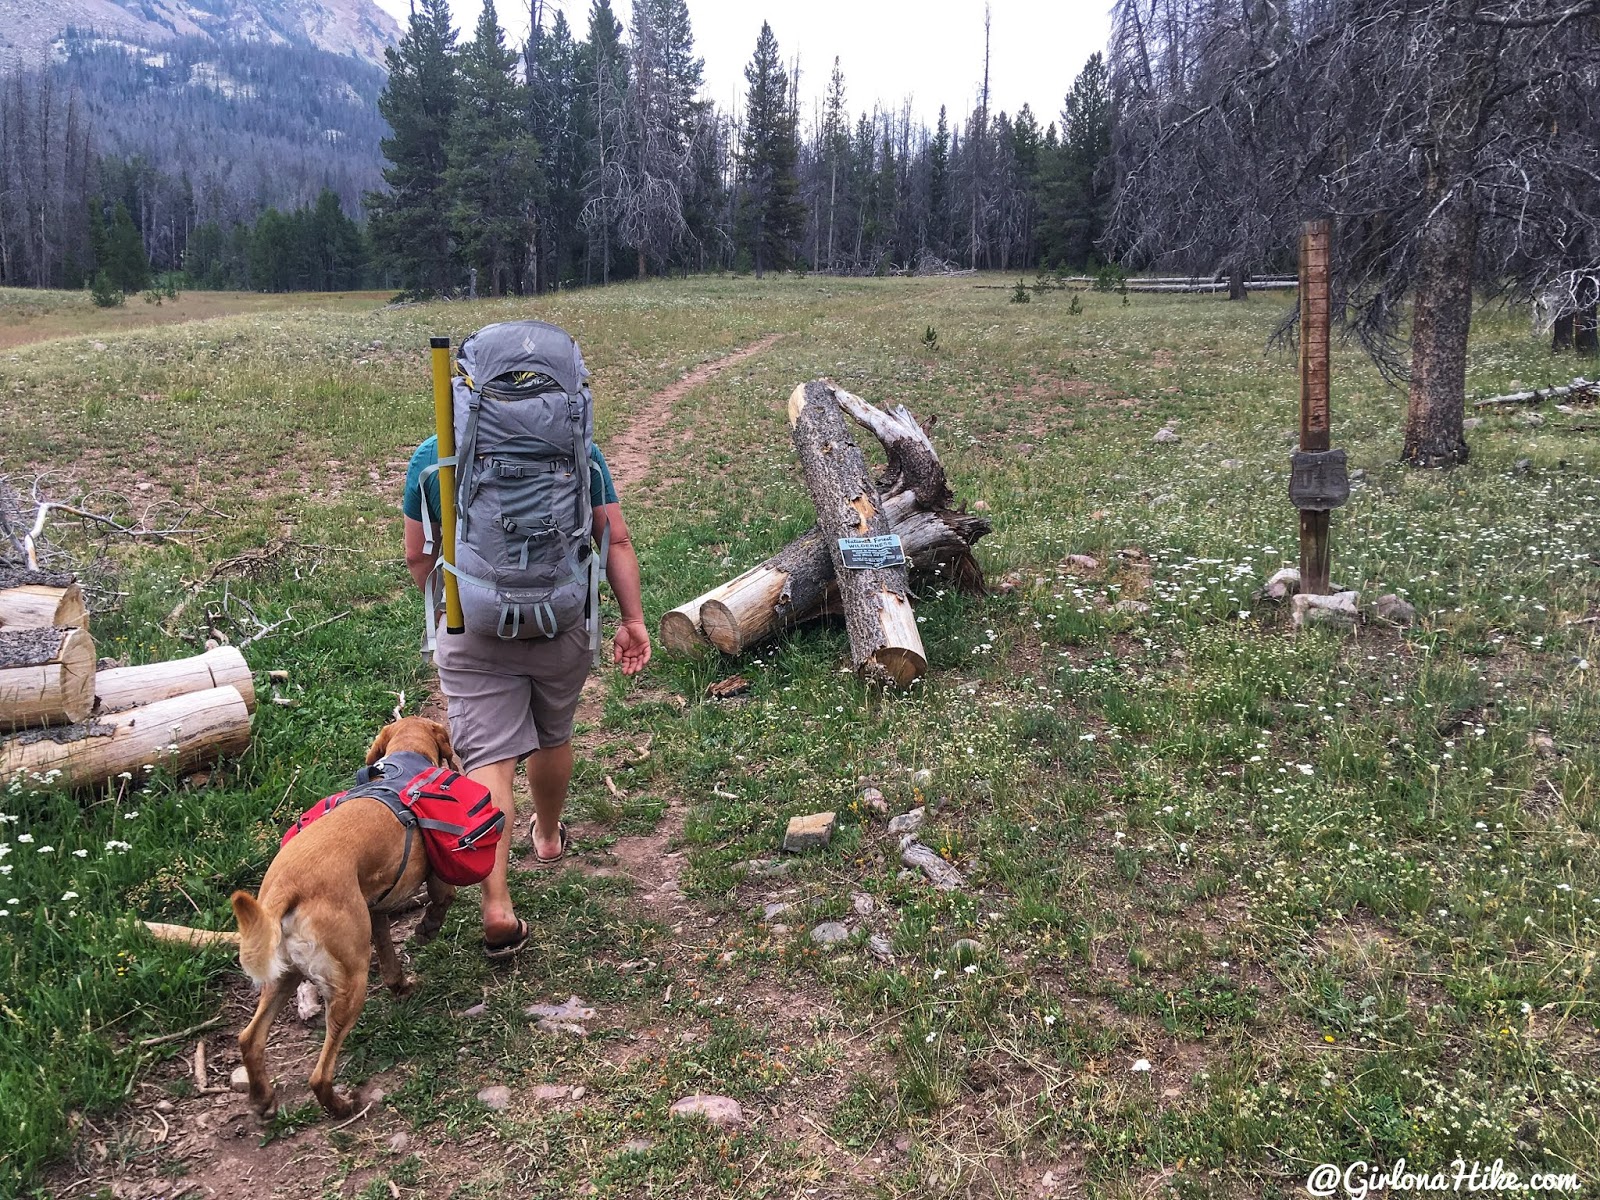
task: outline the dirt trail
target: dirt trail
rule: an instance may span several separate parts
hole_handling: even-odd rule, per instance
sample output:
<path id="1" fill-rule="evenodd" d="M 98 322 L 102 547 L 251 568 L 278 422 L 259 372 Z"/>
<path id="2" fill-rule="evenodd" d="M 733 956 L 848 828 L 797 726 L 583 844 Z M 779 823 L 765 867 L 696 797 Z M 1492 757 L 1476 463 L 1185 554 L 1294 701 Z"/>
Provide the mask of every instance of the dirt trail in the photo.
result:
<path id="1" fill-rule="evenodd" d="M 707 382 L 723 371 L 775 345 L 785 335 L 775 333 L 720 358 L 698 366 L 649 398 L 632 416 L 620 435 L 609 440 L 606 448 L 606 460 L 614 481 L 622 489 L 641 482 L 651 466 L 652 456 L 675 405 L 691 391 Z"/>
<path id="2" fill-rule="evenodd" d="M 172 1080 L 187 1074 L 187 1063 L 176 1059 L 140 1082 L 135 1101 L 101 1125 L 85 1124 L 76 1169 L 63 1164 L 59 1178 L 109 1187 L 115 1195 L 143 1200 L 252 1200 L 265 1195 L 306 1200 L 327 1194 L 326 1183 L 340 1168 L 340 1157 L 326 1135 L 351 1123 L 316 1121 L 306 1133 L 260 1145 L 260 1129 L 243 1096 L 232 1091 L 173 1099 Z M 536 867 L 526 833 L 531 807 L 523 774 L 517 773 L 514 869 L 565 870 L 629 880 L 637 889 L 633 902 L 682 944 L 702 954 L 725 941 L 725 917 L 709 914 L 680 890 L 688 852 L 680 845 L 688 806 L 674 797 L 650 833 L 623 835 L 604 848 L 607 828 L 574 820 L 575 854 L 558 868 Z M 631 417 L 607 458 L 620 488 L 644 481 L 675 405 L 694 388 L 777 342 L 782 335 L 773 335 L 692 370 L 648 399 Z M 304 1084 L 324 1036 L 320 1022 L 304 1024 L 289 1012 L 276 1022 L 269 1048 L 272 1072 L 284 1089 L 281 1102 L 291 1107 L 309 1101 Z M 405 1067 L 369 1076 L 357 1090 L 345 1080 L 369 1115 L 351 1127 L 373 1156 L 396 1152 L 394 1138 L 413 1138 L 409 1122 L 374 1098 L 375 1091 L 395 1089 L 405 1078 Z M 233 1038 L 254 1008 L 254 996 L 240 976 L 225 990 L 226 1023 L 208 1038 L 213 1083 L 224 1083 L 240 1059 Z M 634 1015 L 622 1019 L 629 1036 L 617 1041 L 624 1058 L 708 1036 L 699 1023 L 684 1029 Z M 578 714 L 580 754 L 604 753 L 603 682 L 594 674 L 585 687 Z M 792 988 L 749 994 L 753 1017 L 772 1028 L 794 1023 L 784 1036 L 803 1039 Z M 449 1150 L 427 1135 L 415 1134 L 419 1153 L 444 1163 Z M 122 1162 L 97 1147 L 122 1144 L 143 1146 L 151 1152 Z M 444 699 L 431 687 L 423 694 L 422 713 L 443 719 Z M 402 950 L 420 914 L 412 912 L 396 924 L 395 937 Z M 782 1128 L 803 1143 L 811 1132 L 787 1117 Z M 383 1176 L 363 1168 L 345 1181 L 348 1187 Z M 682 984 L 693 987 L 694 971 L 681 972 Z"/>

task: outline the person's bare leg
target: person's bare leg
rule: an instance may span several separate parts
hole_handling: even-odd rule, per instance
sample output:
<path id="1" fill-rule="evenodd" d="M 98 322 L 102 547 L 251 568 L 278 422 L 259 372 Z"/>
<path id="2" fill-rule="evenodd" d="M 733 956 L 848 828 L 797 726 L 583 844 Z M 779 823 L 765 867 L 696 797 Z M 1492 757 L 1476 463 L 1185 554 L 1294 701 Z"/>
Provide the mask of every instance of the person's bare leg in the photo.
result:
<path id="1" fill-rule="evenodd" d="M 545 859 L 555 858 L 561 851 L 559 825 L 565 807 L 574 761 L 572 745 L 568 742 L 536 751 L 527 759 L 528 782 L 534 809 L 532 838 L 536 855 Z"/>
<path id="2" fill-rule="evenodd" d="M 511 838 L 508 833 L 515 825 L 515 809 L 513 787 L 516 759 L 509 759 L 476 767 L 468 773 L 468 777 L 488 788 L 494 803 L 505 815 L 505 832 L 498 842 L 494 866 L 481 885 L 482 919 L 485 939 L 491 943 L 504 942 L 516 932 L 517 922 L 508 885 L 508 868 Z"/>

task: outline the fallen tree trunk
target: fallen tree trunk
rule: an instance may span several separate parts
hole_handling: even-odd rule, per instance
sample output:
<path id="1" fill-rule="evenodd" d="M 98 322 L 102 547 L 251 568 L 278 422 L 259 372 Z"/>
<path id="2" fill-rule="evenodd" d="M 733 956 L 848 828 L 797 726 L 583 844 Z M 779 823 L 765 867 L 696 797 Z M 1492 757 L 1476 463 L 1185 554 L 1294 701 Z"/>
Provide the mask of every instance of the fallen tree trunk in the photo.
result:
<path id="1" fill-rule="evenodd" d="M 0 729 L 23 729 L 82 720 L 92 709 L 94 701 L 95 646 L 89 634 L 79 627 L 0 629 Z"/>
<path id="2" fill-rule="evenodd" d="M 955 508 L 955 499 L 933 445 L 920 424 L 903 405 L 886 412 L 841 389 L 833 389 L 840 407 L 860 424 L 872 431 L 885 448 L 888 466 L 878 483 L 886 516 L 900 537 L 911 569 L 972 593 L 984 590 L 983 576 L 970 548 L 992 528 L 986 520 Z M 669 650 L 684 654 L 703 647 L 706 641 L 727 654 L 738 654 L 784 629 L 827 614 L 841 612 L 828 539 L 815 527 L 757 566 L 663 616 L 661 626 L 662 642 Z"/>
<path id="3" fill-rule="evenodd" d="M 833 564 L 856 670 L 867 679 L 906 687 L 926 671 L 926 659 L 909 596 L 909 581 L 904 563 L 851 568 L 843 555 L 840 538 L 885 538 L 895 533 L 861 451 L 850 436 L 836 390 L 819 380 L 798 386 L 788 401 L 788 415 L 802 470 L 818 516 L 818 528 Z"/>
<path id="4" fill-rule="evenodd" d="M 0 784 L 21 777 L 45 778 L 56 771 L 55 781 L 68 786 L 92 786 L 126 771 L 140 777 L 151 764 L 181 772 L 223 755 L 242 753 L 250 741 L 251 716 L 239 691 L 231 685 L 162 700 L 153 704 L 67 726 L 31 731 L 0 740 Z"/>
<path id="5" fill-rule="evenodd" d="M 1493 406 L 1536 405 L 1551 399 L 1566 397 L 1600 400 L 1600 381 L 1591 381 L 1579 378 L 1573 380 L 1569 385 L 1518 392 L 1475 401 L 1473 406 L 1477 408 Z"/>
<path id="6" fill-rule="evenodd" d="M 95 675 L 94 684 L 97 712 L 109 713 L 178 696 L 225 686 L 233 686 L 241 695 L 248 711 L 253 712 L 256 704 L 252 673 L 241 652 L 234 646 L 221 646 L 197 656 L 177 660 L 104 670 Z"/>
<path id="7" fill-rule="evenodd" d="M 86 627 L 87 614 L 81 590 L 71 575 L 0 565 L 0 628 Z"/>

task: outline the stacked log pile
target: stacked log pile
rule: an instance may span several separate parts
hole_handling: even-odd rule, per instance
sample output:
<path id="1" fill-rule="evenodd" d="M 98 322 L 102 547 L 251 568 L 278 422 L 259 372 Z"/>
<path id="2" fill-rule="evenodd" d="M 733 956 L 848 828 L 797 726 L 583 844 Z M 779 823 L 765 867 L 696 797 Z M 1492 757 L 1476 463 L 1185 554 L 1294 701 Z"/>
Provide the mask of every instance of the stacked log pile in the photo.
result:
<path id="1" fill-rule="evenodd" d="M 248 745 L 255 694 L 250 670 L 238 649 L 224 646 L 189 659 L 99 670 L 81 589 L 71 576 L 0 563 L 0 784 L 22 776 L 73 786 L 93 785 L 124 772 L 140 773 L 150 764 L 183 771 L 226 754 L 238 754 Z"/>
<path id="2" fill-rule="evenodd" d="M 910 601 L 917 581 L 981 593 L 985 582 L 971 548 L 992 527 L 957 504 L 928 432 L 903 405 L 885 411 L 832 384 L 814 380 L 795 389 L 788 403 L 789 422 L 805 478 L 819 518 L 816 526 L 765 561 L 662 616 L 660 638 L 667 650 L 685 655 L 709 646 L 733 656 L 801 623 L 830 615 L 844 615 L 856 670 L 870 680 L 904 687 L 922 675 L 927 666 Z M 840 540 L 881 538 L 897 535 L 905 565 L 845 566 Z M 875 480 L 844 422 L 845 415 L 874 434 L 885 450 L 888 465 Z"/>

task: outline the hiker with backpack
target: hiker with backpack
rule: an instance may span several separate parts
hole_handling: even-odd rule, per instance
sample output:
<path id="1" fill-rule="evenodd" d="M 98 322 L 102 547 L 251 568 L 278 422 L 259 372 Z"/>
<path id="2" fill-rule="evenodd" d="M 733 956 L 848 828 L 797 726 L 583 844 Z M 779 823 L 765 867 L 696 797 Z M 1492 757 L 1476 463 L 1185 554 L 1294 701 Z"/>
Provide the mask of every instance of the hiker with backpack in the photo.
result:
<path id="1" fill-rule="evenodd" d="M 487 325 L 461 343 L 453 386 L 457 519 L 454 567 L 441 563 L 435 546 L 440 517 L 437 436 L 423 441 L 411 458 L 402 502 L 407 567 L 427 600 L 427 632 L 448 706 L 452 741 L 468 776 L 488 787 L 495 805 L 514 821 L 513 778 L 524 758 L 533 806 L 532 841 L 540 862 L 556 862 L 568 846 L 563 814 L 573 765 L 571 731 L 580 693 L 599 648 L 599 582 L 607 580 L 622 612 L 612 657 L 624 674 L 635 675 L 650 661 L 651 644 L 642 609 L 639 566 L 604 457 L 594 444 L 592 402 L 581 352 L 572 337 L 554 325 L 528 320 Z M 484 950 L 493 959 L 508 958 L 526 943 L 530 929 L 514 912 L 507 881 L 510 838 L 502 838 L 492 873 L 482 883 Z M 443 570 L 456 577 L 465 629 L 452 633 L 434 618 Z"/>

